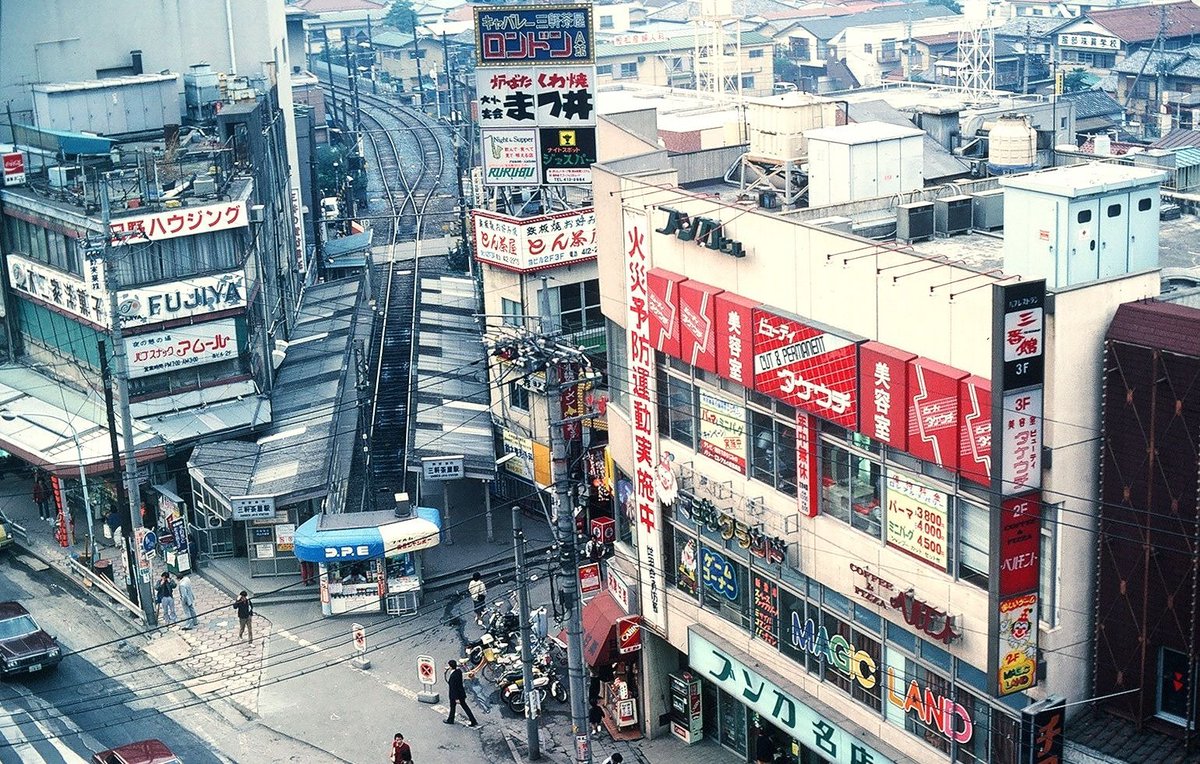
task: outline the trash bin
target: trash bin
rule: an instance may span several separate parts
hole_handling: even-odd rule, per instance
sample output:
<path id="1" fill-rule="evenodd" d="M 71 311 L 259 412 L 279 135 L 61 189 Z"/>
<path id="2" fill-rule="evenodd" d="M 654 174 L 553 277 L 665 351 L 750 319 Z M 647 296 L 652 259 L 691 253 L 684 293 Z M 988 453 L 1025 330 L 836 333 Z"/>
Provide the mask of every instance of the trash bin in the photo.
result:
<path id="1" fill-rule="evenodd" d="M 114 572 L 111 560 L 100 559 L 96 561 L 93 566 L 93 570 L 98 575 L 106 579 L 115 584 Z"/>

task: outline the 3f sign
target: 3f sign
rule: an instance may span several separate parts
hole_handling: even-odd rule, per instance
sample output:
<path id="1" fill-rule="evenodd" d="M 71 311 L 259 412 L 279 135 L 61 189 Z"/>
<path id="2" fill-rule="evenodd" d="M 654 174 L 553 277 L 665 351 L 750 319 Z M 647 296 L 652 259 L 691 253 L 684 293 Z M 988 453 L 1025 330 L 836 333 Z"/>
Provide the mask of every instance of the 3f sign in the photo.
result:
<path id="1" fill-rule="evenodd" d="M 353 546 L 331 547 L 325 548 L 325 559 L 333 559 L 349 557 L 370 557 L 369 546 L 367 545 Z"/>

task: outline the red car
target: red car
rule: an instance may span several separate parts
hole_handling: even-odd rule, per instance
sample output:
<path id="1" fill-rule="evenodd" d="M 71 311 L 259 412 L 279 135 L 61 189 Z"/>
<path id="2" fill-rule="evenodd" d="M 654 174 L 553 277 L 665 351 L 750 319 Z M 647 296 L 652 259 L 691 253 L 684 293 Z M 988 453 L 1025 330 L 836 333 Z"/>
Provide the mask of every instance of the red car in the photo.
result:
<path id="1" fill-rule="evenodd" d="M 151 739 L 124 745 L 107 751 L 94 754 L 92 758 L 92 764 L 183 764 L 162 741 L 155 739 Z"/>
<path id="2" fill-rule="evenodd" d="M 41 629 L 25 607 L 16 601 L 0 602 L 0 676 L 35 672 L 58 664 L 62 658 L 62 652 L 56 638 Z"/>

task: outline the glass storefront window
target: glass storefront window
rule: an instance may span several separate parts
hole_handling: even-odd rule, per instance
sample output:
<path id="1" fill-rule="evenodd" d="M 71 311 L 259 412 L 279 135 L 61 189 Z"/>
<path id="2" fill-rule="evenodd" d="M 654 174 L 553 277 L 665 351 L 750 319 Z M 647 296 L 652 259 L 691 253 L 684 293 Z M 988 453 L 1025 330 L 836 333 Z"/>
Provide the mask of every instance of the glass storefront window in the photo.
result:
<path id="1" fill-rule="evenodd" d="M 821 512 L 844 522 L 850 522 L 850 454 L 846 449 L 822 441 L 820 448 Z"/>
<path id="2" fill-rule="evenodd" d="M 815 639 L 818 623 L 809 623 L 810 615 L 807 601 L 782 587 L 779 592 L 780 596 L 780 648 L 782 653 L 810 672 L 819 672 L 821 666 L 820 662 L 811 652 Z M 816 613 L 816 607 L 811 610 Z"/>
<path id="3" fill-rule="evenodd" d="M 690 382 L 660 372 L 659 409 L 658 421 L 661 436 L 670 438 L 692 449 L 696 448 L 695 437 L 696 408 L 695 403 L 695 388 Z"/>
<path id="4" fill-rule="evenodd" d="M 877 463 L 866 457 L 854 455 L 851 458 L 850 483 L 851 522 L 852 526 L 877 538 L 881 537 L 882 529 L 882 511 L 880 486 L 883 468 Z"/>

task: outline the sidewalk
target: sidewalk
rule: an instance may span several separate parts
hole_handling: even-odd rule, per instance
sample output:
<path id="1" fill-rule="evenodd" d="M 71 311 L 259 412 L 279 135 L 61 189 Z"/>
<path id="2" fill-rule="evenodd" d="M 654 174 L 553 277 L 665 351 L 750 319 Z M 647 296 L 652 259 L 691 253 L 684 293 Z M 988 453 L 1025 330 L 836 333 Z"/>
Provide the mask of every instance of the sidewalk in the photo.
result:
<path id="1" fill-rule="evenodd" d="M 162 623 L 155 629 L 148 629 L 138 620 L 136 625 L 147 639 L 141 648 L 160 665 L 179 665 L 193 678 L 186 683 L 197 695 L 238 693 L 228 698 L 250 715 L 257 714 L 257 689 L 267 655 L 272 623 L 257 612 L 253 620 L 254 640 L 253 644 L 237 640 L 238 620 L 231 606 L 235 596 L 220 589 L 204 577 L 193 572 L 190 576 L 195 594 L 198 628 L 185 631 L 182 620 L 170 625 Z M 68 547 L 61 546 L 55 536 L 55 527 L 40 518 L 32 497 L 32 479 L 25 475 L 11 475 L 0 480 L 0 506 L 11 520 L 25 529 L 27 536 L 19 542 L 34 557 L 77 581 L 85 590 L 94 588 L 70 562 L 86 553 L 88 529 L 81 523 L 75 527 L 75 543 Z M 111 560 L 117 590 L 124 595 L 125 555 L 103 536 L 103 523 L 97 522 L 93 529 L 97 546 L 96 559 Z M 165 569 L 162 560 L 152 555 L 151 584 Z M 176 597 L 176 612 L 182 617 L 182 607 Z M 129 607 L 136 611 L 139 606 L 126 600 Z"/>

